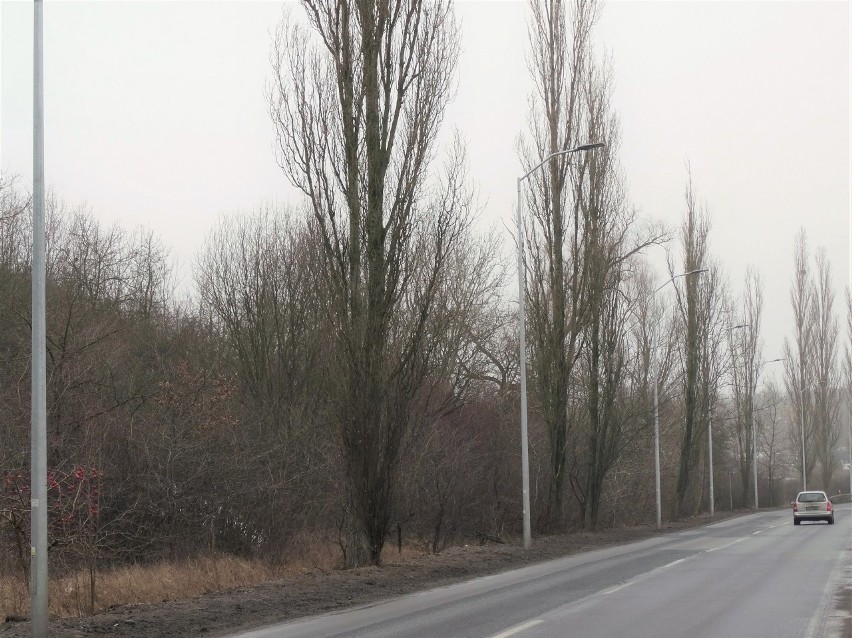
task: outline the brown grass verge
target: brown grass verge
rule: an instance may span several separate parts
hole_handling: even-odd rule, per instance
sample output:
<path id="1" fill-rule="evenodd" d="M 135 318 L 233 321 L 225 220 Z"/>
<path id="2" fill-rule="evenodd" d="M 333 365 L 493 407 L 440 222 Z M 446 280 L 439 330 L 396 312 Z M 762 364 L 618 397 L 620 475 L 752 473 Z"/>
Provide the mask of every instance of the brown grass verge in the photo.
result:
<path id="1" fill-rule="evenodd" d="M 250 561 L 230 556 L 210 556 L 173 563 L 166 562 L 143 566 L 135 565 L 102 572 L 97 575 L 95 611 L 102 611 L 115 605 L 158 602 L 196 596 L 211 592 L 256 585 L 277 578 L 280 573 L 256 561 Z M 81 571 L 58 578 L 51 578 L 49 584 L 49 614 L 59 617 L 78 617 L 90 613 L 89 572 Z M 29 615 L 29 596 L 26 585 L 20 577 L 0 576 L 0 617 Z"/>
<path id="2" fill-rule="evenodd" d="M 229 555 L 211 555 L 175 562 L 161 562 L 143 565 L 133 565 L 102 571 L 97 573 L 94 611 L 99 612 L 119 605 L 153 603 L 197 597 L 208 593 L 253 586 L 314 569 L 325 571 L 336 569 L 338 549 L 314 538 L 298 544 L 300 554 L 281 566 L 272 566 L 257 560 L 248 560 Z M 85 569 L 49 580 L 49 614 L 58 618 L 81 617 L 91 613 L 89 574 Z M 0 622 L 7 617 L 28 617 L 30 600 L 27 584 L 19 575 L 0 574 Z M 410 555 L 412 551 L 404 549 L 404 554 Z"/>
<path id="3" fill-rule="evenodd" d="M 274 566 L 255 560 L 248 560 L 228 555 L 212 555 L 176 562 L 164 562 L 142 565 L 134 565 L 97 572 L 94 612 L 103 611 L 119 605 L 154 603 L 191 598 L 209 593 L 254 586 L 311 570 L 330 571 L 339 568 L 340 550 L 336 545 L 317 538 L 305 538 L 294 544 L 299 550 L 286 564 Z M 49 613 L 54 617 L 63 618 L 82 617 L 91 614 L 89 575 L 85 569 L 64 576 L 49 579 Z M 26 581 L 17 575 L 0 574 L 0 622 L 7 617 L 28 617 L 30 602 Z M 419 547 L 403 546 L 401 553 L 395 546 L 385 549 L 386 561 L 391 563 L 427 553 Z"/>

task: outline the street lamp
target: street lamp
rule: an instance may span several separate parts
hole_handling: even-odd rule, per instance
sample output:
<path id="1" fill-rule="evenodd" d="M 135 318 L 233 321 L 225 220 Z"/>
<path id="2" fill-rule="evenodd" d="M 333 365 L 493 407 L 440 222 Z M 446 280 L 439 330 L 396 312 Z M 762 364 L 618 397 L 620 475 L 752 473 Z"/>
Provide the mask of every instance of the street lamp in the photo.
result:
<path id="1" fill-rule="evenodd" d="M 48 633 L 48 577 L 47 470 L 46 353 L 46 264 L 44 156 L 44 61 L 43 1 L 37 0 L 34 5 L 33 157 L 32 292 L 31 438 L 31 494 L 30 507 L 31 532 L 30 567 L 31 635 L 35 638 L 47 637 Z"/>
<path id="2" fill-rule="evenodd" d="M 805 389 L 803 383 L 800 389 L 800 413 L 802 461 L 802 491 L 806 491 L 807 487 L 806 476 L 806 465 L 805 442 L 805 430 L 804 413 L 805 409 L 804 400 L 804 393 Z"/>
<path id="3" fill-rule="evenodd" d="M 519 328 L 521 415 L 522 483 L 523 523 L 524 548 L 529 549 L 531 545 L 531 534 L 529 488 L 528 434 L 527 421 L 526 360 L 525 327 L 525 280 L 523 247 L 524 243 L 524 236 L 522 218 L 522 182 L 546 163 L 557 156 L 604 147 L 604 143 L 591 143 L 552 153 L 542 160 L 539 164 L 517 179 L 518 270 L 519 286 Z"/>
<path id="4" fill-rule="evenodd" d="M 849 409 L 849 415 L 850 419 L 848 423 L 849 445 L 849 462 L 850 502 L 852 502 L 852 401 L 848 401 Z"/>
<path id="5" fill-rule="evenodd" d="M 655 485 L 656 507 L 656 528 L 661 529 L 661 497 L 660 474 L 660 457 L 658 401 L 659 367 L 658 358 L 656 352 L 656 342 L 652 344 L 652 350 L 654 358 L 654 435 L 655 446 L 654 448 L 655 458 Z M 673 276 L 654 291 L 651 296 L 652 299 L 664 287 L 678 278 L 699 273 L 705 272 L 709 269 L 695 269 Z M 652 333 L 652 339 L 655 342 L 655 333 Z"/>
<path id="6" fill-rule="evenodd" d="M 708 406 L 708 456 L 709 478 L 709 491 L 710 513 L 711 519 L 715 514 L 715 501 L 714 484 L 713 461 L 712 417 L 711 411 Z M 730 334 L 735 329 L 745 327 L 745 323 L 729 328 Z M 705 356 L 706 358 L 707 347 L 708 334 L 705 340 Z M 709 383 L 709 378 L 707 382 Z"/>
<path id="7" fill-rule="evenodd" d="M 732 485 L 731 470 L 730 465 L 727 468 L 729 483 L 729 493 L 730 507 L 730 511 L 733 511 Z"/>
<path id="8" fill-rule="evenodd" d="M 758 511 L 759 507 L 758 500 L 758 483 L 757 460 L 756 435 L 756 424 L 754 421 L 753 416 L 750 416 L 752 423 L 752 443 L 753 465 L 754 500 L 755 507 L 755 511 Z M 778 358 L 764 362 L 761 366 L 771 363 L 784 361 L 784 358 Z M 757 379 L 755 379 L 755 384 L 756 386 Z"/>

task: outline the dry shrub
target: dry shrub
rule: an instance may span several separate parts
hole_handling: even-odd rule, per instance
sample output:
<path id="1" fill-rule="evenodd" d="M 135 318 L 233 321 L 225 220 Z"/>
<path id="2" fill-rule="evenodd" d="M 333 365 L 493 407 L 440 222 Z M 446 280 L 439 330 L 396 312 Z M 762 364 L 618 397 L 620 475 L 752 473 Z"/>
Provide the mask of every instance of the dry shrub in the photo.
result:
<path id="1" fill-rule="evenodd" d="M 281 566 L 283 573 L 289 575 L 312 569 L 328 570 L 341 568 L 342 564 L 342 554 L 339 544 L 327 534 L 305 532 L 296 534 L 285 557 L 284 562 Z"/>
<path id="2" fill-rule="evenodd" d="M 404 562 L 417 557 L 430 554 L 429 544 L 422 542 L 415 542 L 413 545 L 403 544 L 401 553 L 396 544 L 390 545 L 386 543 L 382 553 L 382 560 L 383 564 L 396 564 Z"/>
<path id="3" fill-rule="evenodd" d="M 219 555 L 192 559 L 175 563 L 163 563 L 147 566 L 129 566 L 101 574 L 98 580 L 96 608 L 101 609 L 128 603 L 144 603 L 195 597 L 206 593 L 253 585 L 273 579 L 275 575 L 269 568 L 257 561 L 251 561 L 227 555 Z M 59 583 L 66 598 L 74 598 L 78 585 L 85 588 L 85 578 L 68 577 Z M 78 615 L 76 608 L 63 607 L 54 611 L 59 615 Z M 54 605 L 61 604 L 57 600 Z"/>

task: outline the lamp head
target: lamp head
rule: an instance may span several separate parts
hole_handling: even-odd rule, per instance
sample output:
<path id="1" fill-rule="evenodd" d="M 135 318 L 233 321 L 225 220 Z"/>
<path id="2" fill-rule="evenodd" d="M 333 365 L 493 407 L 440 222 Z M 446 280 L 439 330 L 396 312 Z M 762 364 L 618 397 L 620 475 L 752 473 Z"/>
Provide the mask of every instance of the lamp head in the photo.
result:
<path id="1" fill-rule="evenodd" d="M 606 145 L 603 143 L 590 143 L 588 144 L 580 145 L 573 149 L 573 151 L 585 151 L 603 147 Z"/>

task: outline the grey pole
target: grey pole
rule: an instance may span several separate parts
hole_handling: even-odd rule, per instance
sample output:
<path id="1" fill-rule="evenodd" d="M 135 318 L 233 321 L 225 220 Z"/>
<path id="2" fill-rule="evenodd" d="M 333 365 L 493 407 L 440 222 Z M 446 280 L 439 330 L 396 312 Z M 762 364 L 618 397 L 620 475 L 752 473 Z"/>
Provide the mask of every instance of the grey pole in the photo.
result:
<path id="1" fill-rule="evenodd" d="M 709 497 L 710 516 L 714 518 L 715 510 L 714 484 L 713 463 L 712 417 L 712 408 L 708 399 L 708 459 Z M 709 355 L 709 318 L 708 320 L 708 329 L 705 338 L 704 350 L 705 354 L 705 364 L 708 370 L 707 387 L 708 398 L 709 400 L 709 376 L 710 372 Z"/>
<path id="2" fill-rule="evenodd" d="M 734 378 L 734 383 L 736 387 L 736 365 L 735 352 L 733 338 L 733 331 L 737 329 L 748 327 L 749 324 L 741 324 L 734 326 L 729 326 L 729 343 L 731 348 L 732 360 L 732 367 Z M 753 464 L 756 468 L 756 449 L 754 435 L 754 429 L 752 426 L 752 442 Z M 756 470 L 754 471 L 755 494 L 755 511 L 757 508 Z M 736 401 L 735 395 L 735 406 L 738 419 L 739 416 L 739 407 Z M 750 400 L 753 400 L 753 394 L 749 386 Z M 749 414 L 753 427 L 753 414 Z M 747 480 L 745 476 L 742 480 Z M 730 473 L 729 478 L 730 481 Z"/>
<path id="3" fill-rule="evenodd" d="M 714 492 L 713 458 L 712 422 L 712 416 L 708 415 L 708 452 L 709 484 L 710 517 L 713 517 L 715 513 Z"/>
<path id="4" fill-rule="evenodd" d="M 524 233 L 521 210 L 521 187 L 523 176 L 517 182 L 518 267 L 519 289 L 519 325 L 520 371 L 521 436 L 522 466 L 522 495 L 524 548 L 528 550 L 531 546 L 531 533 L 529 487 L 528 436 L 527 415 L 526 360 L 525 327 L 525 295 L 524 250 Z"/>
<path id="5" fill-rule="evenodd" d="M 31 389 L 31 589 L 31 631 L 34 638 L 43 638 L 47 636 L 48 593 L 47 588 L 48 565 L 47 560 L 47 471 L 46 448 L 46 328 L 45 305 L 45 232 L 44 135 L 43 42 L 43 0 L 36 0 L 34 4 L 34 74 L 33 131 L 33 229 L 32 296 L 32 366 Z"/>
<path id="6" fill-rule="evenodd" d="M 529 490 L 528 431 L 527 422 L 526 356 L 525 333 L 525 281 L 523 248 L 524 238 L 521 203 L 522 189 L 522 181 L 554 157 L 580 151 L 586 151 L 606 146 L 602 143 L 592 143 L 578 146 L 574 148 L 554 152 L 549 155 L 538 164 L 517 180 L 518 272 L 519 284 L 519 330 L 521 413 L 522 485 L 523 527 L 524 541 L 524 548 L 528 550 L 531 546 L 531 532 Z"/>
<path id="7" fill-rule="evenodd" d="M 733 511 L 732 485 L 731 469 L 728 467 L 729 489 L 729 494 L 730 510 Z"/>
<path id="8" fill-rule="evenodd" d="M 656 528 L 661 529 L 661 497 L 660 464 L 660 446 L 658 404 L 659 364 L 655 347 L 655 340 L 652 336 L 652 351 L 654 358 L 654 447 L 655 473 L 655 491 L 656 513 Z"/>
<path id="9" fill-rule="evenodd" d="M 754 506 L 756 512 L 759 509 L 758 494 L 758 485 L 757 460 L 756 437 L 756 424 L 752 414 L 750 418 L 752 426 L 752 443 L 753 465 L 754 498 Z"/>
<path id="10" fill-rule="evenodd" d="M 652 348 L 655 363 L 654 386 L 654 424 L 655 446 L 654 450 L 655 454 L 655 481 L 656 503 L 656 525 L 657 529 L 661 529 L 661 502 L 660 453 L 659 430 L 658 401 L 659 367 L 655 346 L 657 341 L 652 334 Z M 679 274 L 672 277 L 656 289 L 651 295 L 652 299 L 664 287 L 678 278 L 700 273 L 707 272 L 708 269 L 695 269 L 690 271 Z"/>
<path id="11" fill-rule="evenodd" d="M 757 426 L 754 417 L 753 402 L 750 400 L 751 411 L 750 418 L 752 426 L 752 441 L 753 463 L 754 498 L 754 503 L 755 511 L 759 510 L 758 491 L 757 453 L 756 442 L 756 428 Z M 763 363 L 760 367 L 769 363 L 780 362 L 786 360 L 783 358 L 777 358 Z"/>
<path id="12" fill-rule="evenodd" d="M 848 401 L 850 417 L 849 424 L 848 432 L 849 436 L 849 467 L 850 497 L 850 501 L 852 501 L 852 401 Z"/>
<path id="13" fill-rule="evenodd" d="M 807 491 L 806 470 L 805 439 L 805 426 L 804 413 L 805 409 L 804 400 L 804 386 L 802 386 L 800 394 L 800 407 L 801 429 L 802 466 L 802 491 Z"/>

